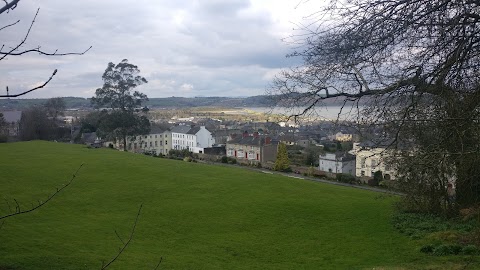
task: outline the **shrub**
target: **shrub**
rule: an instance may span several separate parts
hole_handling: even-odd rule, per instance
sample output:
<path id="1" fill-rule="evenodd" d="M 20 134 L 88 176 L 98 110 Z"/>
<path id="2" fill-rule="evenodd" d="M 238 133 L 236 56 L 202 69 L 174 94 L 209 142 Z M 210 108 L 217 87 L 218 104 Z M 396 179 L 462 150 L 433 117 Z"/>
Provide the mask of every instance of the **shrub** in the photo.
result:
<path id="1" fill-rule="evenodd" d="M 0 143 L 5 143 L 9 140 L 8 139 L 7 135 L 5 135 L 1 134 L 0 137 Z"/>
<path id="2" fill-rule="evenodd" d="M 229 161 L 227 156 L 222 156 L 221 159 L 221 163 L 228 163 L 228 161 Z"/>
<path id="3" fill-rule="evenodd" d="M 479 253 L 479 249 L 474 245 L 466 245 L 468 246 L 464 246 L 461 251 L 461 254 L 466 255 L 475 255 Z"/>
<path id="4" fill-rule="evenodd" d="M 337 174 L 336 176 L 336 180 L 339 182 L 351 184 L 354 184 L 356 182 L 356 178 L 352 175 L 346 174 Z"/>
<path id="5" fill-rule="evenodd" d="M 378 186 L 379 183 L 378 183 L 376 179 L 368 179 L 367 185 L 368 184 L 370 186 Z"/>
<path id="6" fill-rule="evenodd" d="M 427 244 L 429 245 L 422 246 L 420 250 L 421 252 L 426 253 L 433 253 L 433 252 L 435 248 L 435 246 L 431 244 Z"/>
<path id="7" fill-rule="evenodd" d="M 462 250 L 462 247 L 458 245 L 439 245 L 433 250 L 433 254 L 438 256 L 455 255 L 459 254 Z"/>
<path id="8" fill-rule="evenodd" d="M 192 162 L 192 158 L 190 157 L 185 157 L 183 160 L 183 161 L 188 162 Z"/>

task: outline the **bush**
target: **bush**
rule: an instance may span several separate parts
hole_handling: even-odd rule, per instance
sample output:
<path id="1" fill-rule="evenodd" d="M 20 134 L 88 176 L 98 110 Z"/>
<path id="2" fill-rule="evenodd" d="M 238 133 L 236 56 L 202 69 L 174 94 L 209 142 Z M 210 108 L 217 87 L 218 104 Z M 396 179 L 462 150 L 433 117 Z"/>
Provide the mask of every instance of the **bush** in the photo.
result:
<path id="1" fill-rule="evenodd" d="M 461 254 L 466 255 L 477 255 L 479 253 L 479 249 L 474 245 L 467 245 L 462 248 Z"/>
<path id="2" fill-rule="evenodd" d="M 356 182 L 356 178 L 352 175 L 346 174 L 337 174 L 336 177 L 336 181 L 344 183 L 353 184 Z"/>
<path id="3" fill-rule="evenodd" d="M 429 245 L 422 246 L 420 250 L 421 252 L 426 253 L 433 253 L 434 249 L 435 251 L 435 246 L 431 244 L 427 244 Z"/>
<path id="4" fill-rule="evenodd" d="M 228 163 L 228 157 L 226 156 L 222 156 L 221 159 L 221 163 Z"/>
<path id="5" fill-rule="evenodd" d="M 370 186 L 378 186 L 379 182 L 375 179 L 368 179 L 367 185 L 368 184 Z"/>
<path id="6" fill-rule="evenodd" d="M 183 160 L 183 161 L 188 162 L 192 162 L 192 158 L 190 157 L 185 157 Z"/>
<path id="7" fill-rule="evenodd" d="M 440 256 L 452 255 L 456 255 L 460 253 L 462 251 L 462 247 L 458 245 L 438 245 L 433 251 L 433 255 Z"/>
<path id="8" fill-rule="evenodd" d="M 6 135 L 2 135 L 4 134 L 0 135 L 0 143 L 6 143 L 8 140 L 8 136 Z"/>

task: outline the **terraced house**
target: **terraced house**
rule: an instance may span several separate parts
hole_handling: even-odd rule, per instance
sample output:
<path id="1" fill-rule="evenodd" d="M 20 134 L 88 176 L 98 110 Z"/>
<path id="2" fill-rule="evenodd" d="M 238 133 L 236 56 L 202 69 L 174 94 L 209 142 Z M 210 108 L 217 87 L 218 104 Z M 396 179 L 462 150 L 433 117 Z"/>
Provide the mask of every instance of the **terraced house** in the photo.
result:
<path id="1" fill-rule="evenodd" d="M 227 142 L 226 147 L 226 153 L 227 157 L 235 158 L 238 162 L 243 163 L 247 163 L 251 164 L 254 163 L 258 163 L 275 162 L 277 151 L 278 143 L 273 143 L 270 137 L 261 136 L 256 133 L 252 134 L 254 135 L 244 134 L 242 136 L 236 137 L 236 136 Z"/>
<path id="2" fill-rule="evenodd" d="M 204 153 L 204 148 L 208 148 L 213 146 L 215 144 L 215 140 L 211 132 L 203 126 L 178 125 L 171 129 L 172 145 L 172 149 L 177 150 L 182 150 L 187 149 L 194 153 Z"/>

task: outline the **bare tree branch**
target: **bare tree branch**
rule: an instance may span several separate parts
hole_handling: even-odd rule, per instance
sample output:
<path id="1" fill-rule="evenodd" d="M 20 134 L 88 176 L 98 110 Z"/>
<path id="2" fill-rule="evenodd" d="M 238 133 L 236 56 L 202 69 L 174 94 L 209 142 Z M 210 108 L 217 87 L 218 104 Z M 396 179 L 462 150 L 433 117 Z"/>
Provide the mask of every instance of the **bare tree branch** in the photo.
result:
<path id="1" fill-rule="evenodd" d="M 19 20 L 17 20 L 17 21 L 8 25 L 4 26 L 0 28 L 0 31 L 4 29 L 15 25 L 21 21 Z M 2 47 L 3 49 L 3 46 Z"/>
<path id="2" fill-rule="evenodd" d="M 41 85 L 25 91 L 18 94 L 10 95 L 9 92 L 8 85 L 7 88 L 7 94 L 5 95 L 0 95 L 0 98 L 12 98 L 21 96 L 26 94 L 44 87 L 51 81 L 56 74 L 57 73 L 57 69 L 54 70 L 54 71 L 47 81 L 46 81 Z"/>
<path id="3" fill-rule="evenodd" d="M 129 244 L 133 238 L 134 233 L 136 228 L 139 217 L 140 216 L 143 205 L 142 203 L 139 208 L 133 225 L 130 233 L 129 237 L 125 243 L 119 236 L 115 230 L 115 232 L 122 243 L 123 245 L 119 250 L 117 254 L 107 263 L 106 264 L 102 262 L 102 265 L 101 270 L 107 269 L 112 263 L 116 261 L 121 254 L 122 254 Z"/>
<path id="4" fill-rule="evenodd" d="M 5 4 L 6 5 L 1 8 L 0 9 L 0 14 L 4 13 L 5 11 L 9 12 L 7 11 L 11 10 L 15 9 L 17 5 L 20 0 L 14 0 L 10 2 L 8 2 L 5 0 L 4 0 Z"/>
<path id="5" fill-rule="evenodd" d="M 47 198 L 44 202 L 39 201 L 37 205 L 30 208 L 26 210 L 21 210 L 21 208 L 19 204 L 15 198 L 14 200 L 16 205 L 15 210 L 15 212 L 6 215 L 0 216 L 0 220 L 15 216 L 32 212 L 43 206 L 55 197 L 56 195 L 69 186 L 70 186 L 76 177 L 79 171 L 82 167 L 84 165 L 83 162 L 80 166 L 72 176 L 70 180 L 65 184 L 61 187 L 56 189 L 56 191 L 47 197 Z"/>

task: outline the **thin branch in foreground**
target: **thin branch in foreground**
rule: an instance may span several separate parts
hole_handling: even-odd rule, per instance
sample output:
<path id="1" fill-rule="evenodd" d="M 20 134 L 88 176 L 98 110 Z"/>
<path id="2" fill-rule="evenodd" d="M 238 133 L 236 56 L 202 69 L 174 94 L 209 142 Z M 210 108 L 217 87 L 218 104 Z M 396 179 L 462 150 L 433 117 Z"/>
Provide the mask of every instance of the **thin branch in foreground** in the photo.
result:
<path id="1" fill-rule="evenodd" d="M 58 56 L 77 55 L 83 55 L 89 51 L 92 47 L 91 45 L 89 48 L 82 52 L 76 52 L 62 53 L 58 53 L 58 49 L 51 53 L 50 53 L 40 50 L 40 47 L 34 48 L 35 49 L 30 49 L 18 52 L 6 52 L 0 51 L 0 55 L 18 56 L 21 55 L 28 53 L 35 52 L 41 55 L 52 56 Z"/>
<path id="2" fill-rule="evenodd" d="M 122 243 L 123 245 L 119 250 L 115 256 L 114 258 L 113 258 L 107 263 L 102 262 L 102 265 L 101 270 L 103 270 L 110 266 L 113 262 L 115 262 L 127 247 L 133 238 L 133 237 L 136 227 L 143 205 L 144 204 L 141 204 L 138 211 L 132 228 L 130 233 L 129 237 L 125 243 L 122 239 L 121 239 L 116 231 L 115 232 Z"/>
<path id="3" fill-rule="evenodd" d="M 17 20 L 17 21 L 8 25 L 6 25 L 0 28 L 0 31 L 4 29 L 15 25 L 21 21 L 19 20 Z"/>
<path id="4" fill-rule="evenodd" d="M 49 196 L 48 197 L 45 201 L 41 202 L 39 200 L 39 202 L 36 206 L 32 206 L 31 208 L 21 211 L 20 206 L 16 200 L 14 198 L 15 204 L 16 202 L 15 212 L 6 215 L 0 216 L 0 220 L 8 218 L 14 216 L 28 213 L 34 211 L 43 206 L 56 196 L 56 195 L 69 186 L 73 182 L 77 175 L 79 171 L 82 167 L 84 165 L 83 162 L 80 166 L 72 176 L 68 183 L 67 183 L 60 188 L 57 188 L 55 192 Z"/>
<path id="5" fill-rule="evenodd" d="M 19 43 L 14 47 L 7 53 L 5 53 L 1 58 L 0 56 L 0 61 L 2 60 L 11 53 L 15 51 L 23 45 L 26 41 L 27 40 L 35 22 L 39 12 L 39 8 L 38 8 L 30 25 L 25 35 L 21 41 L 20 43 Z"/>
<path id="6" fill-rule="evenodd" d="M 159 267 L 163 259 L 163 257 L 161 257 L 158 263 L 154 269 L 155 270 L 157 270 Z"/>
<path id="7" fill-rule="evenodd" d="M 10 2 L 8 2 L 5 0 L 4 0 L 5 4 L 1 9 L 0 7 L 0 14 L 4 13 L 6 10 L 8 14 L 9 9 L 10 10 L 12 10 L 16 8 L 17 4 L 20 0 L 14 0 Z"/>
<path id="8" fill-rule="evenodd" d="M 9 90 L 7 85 L 7 94 L 5 95 L 0 95 L 0 98 L 4 98 L 17 97 L 24 95 L 31 92 L 42 88 L 46 86 L 53 78 L 56 74 L 57 73 L 57 69 L 54 70 L 54 71 L 47 81 L 46 81 L 41 85 L 25 91 L 18 94 L 12 95 L 9 94 Z"/>

